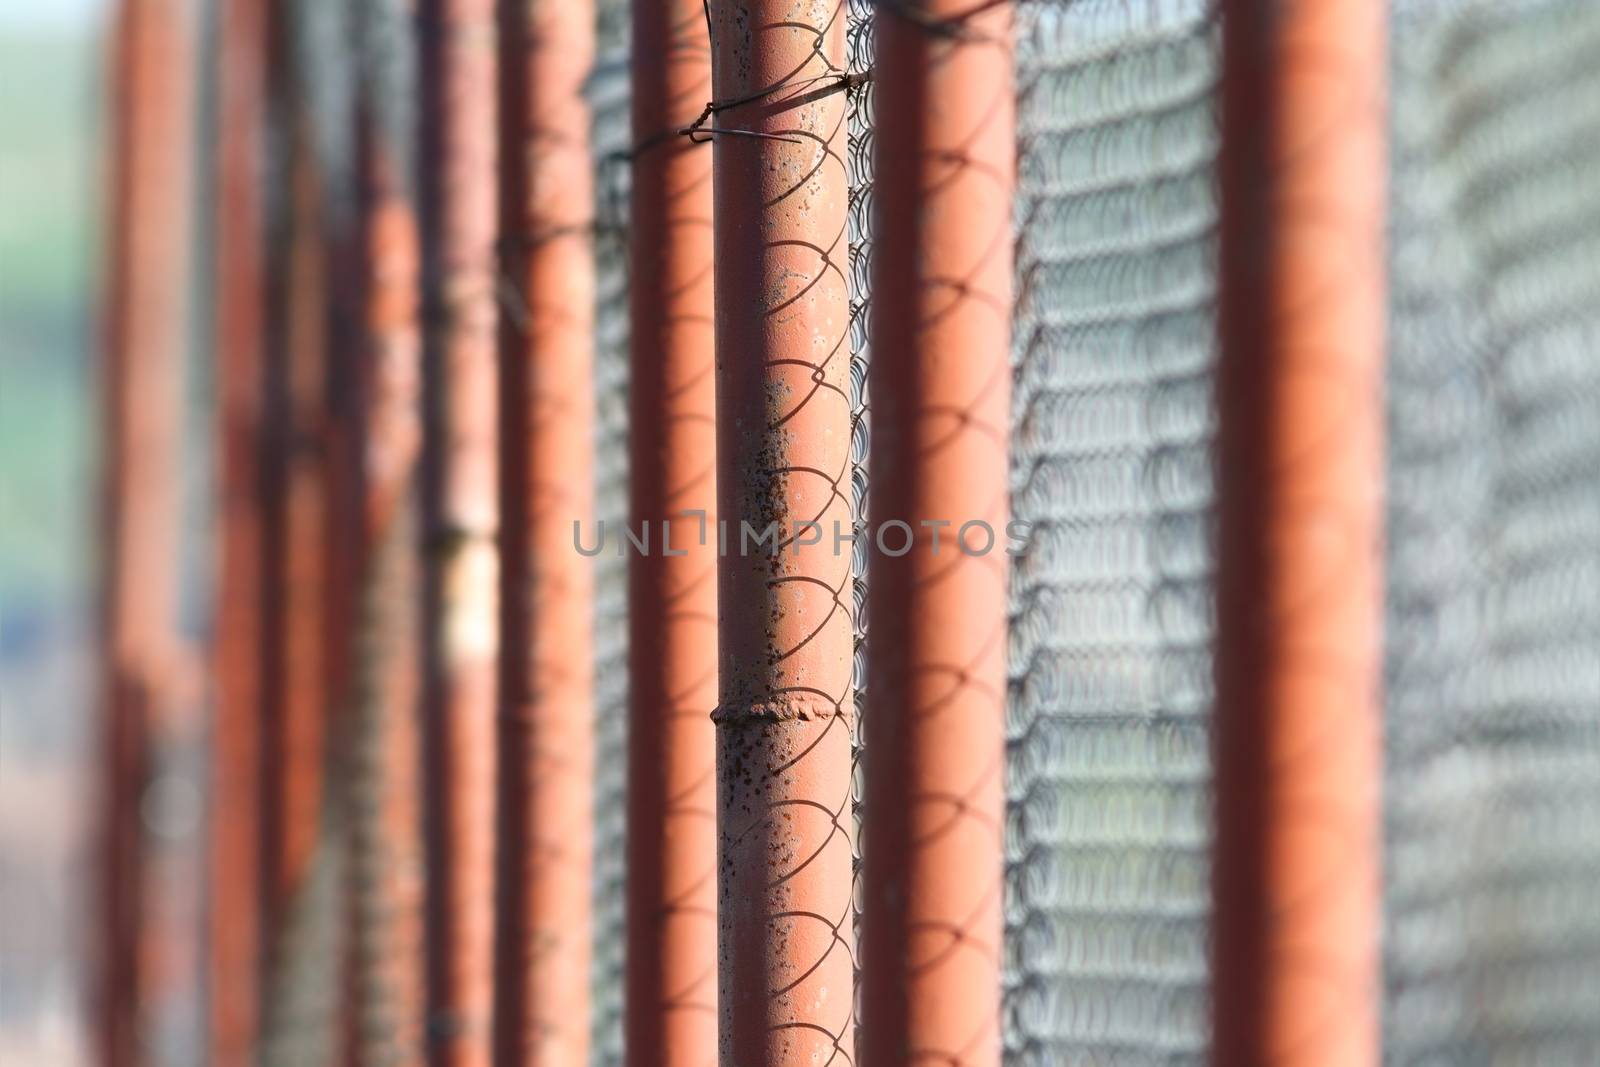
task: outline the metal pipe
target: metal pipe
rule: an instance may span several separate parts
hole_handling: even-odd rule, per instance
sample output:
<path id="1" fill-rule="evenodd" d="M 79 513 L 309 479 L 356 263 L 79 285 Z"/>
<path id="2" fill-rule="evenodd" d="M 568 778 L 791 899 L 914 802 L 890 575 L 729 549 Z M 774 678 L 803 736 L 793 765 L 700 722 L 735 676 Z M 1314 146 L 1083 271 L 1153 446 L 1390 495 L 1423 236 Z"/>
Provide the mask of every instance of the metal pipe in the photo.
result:
<path id="1" fill-rule="evenodd" d="M 1386 4 L 1373 0 L 1294 4 L 1234 0 L 1223 5 L 1218 505 L 1220 509 L 1215 760 L 1214 1063 L 1231 1067 L 1359 1067 L 1378 1063 L 1380 893 L 1382 364 L 1384 339 L 1385 53 Z"/>
<path id="2" fill-rule="evenodd" d="M 217 172 L 217 431 L 220 564 L 216 573 L 214 660 L 216 697 L 212 744 L 209 901 L 208 905 L 209 1061 L 223 1067 L 247 1065 L 256 1040 L 262 959 L 260 819 L 263 646 L 262 388 L 264 384 L 265 274 L 265 193 L 261 181 L 266 113 L 267 11 L 261 0 L 227 0 L 220 13 L 218 66 L 220 77 Z"/>
<path id="3" fill-rule="evenodd" d="M 265 451 L 265 524 L 267 588 L 264 767 L 264 906 L 274 942 L 268 954 L 281 954 L 287 945 L 279 936 L 308 880 L 322 826 L 329 701 L 328 621 L 329 505 L 327 360 L 328 356 L 328 249 L 323 196 L 324 175 L 304 113 L 291 119 L 287 238 L 278 269 L 278 334 L 269 348 L 267 375 L 268 430 Z M 284 960 L 268 960 L 274 969 Z"/>
<path id="4" fill-rule="evenodd" d="M 498 639 L 496 282 L 494 252 L 496 217 L 496 74 L 494 0 L 424 0 L 419 7 L 423 116 L 422 212 L 426 322 L 424 369 L 424 533 L 427 549 L 424 601 L 426 779 L 430 1061 L 438 1067 L 483 1067 L 490 1062 L 494 923 L 496 688 Z"/>
<path id="5" fill-rule="evenodd" d="M 358 619 L 353 769 L 345 786 L 355 842 L 349 870 L 354 943 L 350 961 L 355 1025 L 349 1029 L 350 1061 L 359 1064 L 412 1065 L 423 1061 L 425 1008 L 423 847 L 417 703 L 420 661 L 416 622 L 418 578 L 415 556 L 417 464 L 421 449 L 420 253 L 414 191 L 410 180 L 410 62 L 385 47 L 406 11 L 400 2 L 366 8 L 360 25 L 363 78 L 357 116 L 362 352 L 359 362 L 359 451 L 363 494 L 361 615 Z"/>
<path id="6" fill-rule="evenodd" d="M 716 529 L 716 502 L 711 151 L 679 135 L 711 97 L 711 66 L 705 16 L 700 0 L 633 0 L 632 72 L 633 166 L 630 221 L 630 527 L 655 536 L 649 551 L 630 560 L 627 972 L 626 1051 L 630 1067 L 712 1067 L 716 1062 L 716 926 L 715 731 L 707 716 L 717 696 L 716 548 L 705 532 Z"/>
<path id="7" fill-rule="evenodd" d="M 894 5 L 879 9 L 874 76 L 877 212 L 873 251 L 871 527 L 877 534 L 870 568 L 868 674 L 872 682 L 865 721 L 864 898 L 862 917 L 862 1063 L 878 1065 L 937 1063 L 999 1067 L 1005 740 L 1008 476 L 1014 107 L 1010 4 L 931 0 L 911 18 Z"/>
<path id="8" fill-rule="evenodd" d="M 590 562 L 572 546 L 572 522 L 593 513 L 594 351 L 593 164 L 589 147 L 590 113 L 583 90 L 594 57 L 595 11 L 591 0 L 532 3 L 508 0 L 501 5 L 501 251 L 507 302 L 501 330 L 503 645 L 499 738 L 501 769 L 495 1040 L 497 1066 L 584 1067 L 588 1064 L 593 800 L 593 578 Z"/>
<path id="9" fill-rule="evenodd" d="M 163 862 L 146 826 L 147 796 L 163 755 L 181 729 L 183 655 L 176 604 L 182 361 L 187 320 L 189 203 L 195 70 L 193 9 L 183 0 L 118 4 L 114 33 L 110 207 L 103 376 L 102 611 L 105 790 L 103 798 L 103 938 L 97 983 L 100 1059 L 108 1067 L 123 1067 L 148 1061 L 152 1005 L 189 962 L 182 958 L 188 942 L 157 894 Z"/>
<path id="10" fill-rule="evenodd" d="M 784 0 L 716 0 L 708 8 L 713 49 L 716 349 L 718 514 L 728 542 L 719 564 L 717 779 L 720 1062 L 728 1065 L 802 1065 L 851 1059 L 853 995 L 851 755 L 852 653 L 850 557 L 838 537 L 850 534 L 844 42 L 842 0 L 795 5 Z"/>

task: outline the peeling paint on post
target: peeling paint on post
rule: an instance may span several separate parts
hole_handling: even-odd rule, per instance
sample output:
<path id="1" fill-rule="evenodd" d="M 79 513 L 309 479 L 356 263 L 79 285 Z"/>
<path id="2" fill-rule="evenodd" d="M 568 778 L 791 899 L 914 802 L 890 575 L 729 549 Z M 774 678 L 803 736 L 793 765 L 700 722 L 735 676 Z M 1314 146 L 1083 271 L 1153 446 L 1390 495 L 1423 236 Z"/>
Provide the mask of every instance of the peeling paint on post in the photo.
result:
<path id="1" fill-rule="evenodd" d="M 709 46 L 702 0 L 633 0 L 632 72 L 633 167 L 630 244 L 631 433 L 631 526 L 656 531 L 661 540 L 630 562 L 626 1053 L 630 1067 L 711 1067 L 716 1061 L 715 731 L 706 714 L 717 695 L 715 514 L 716 481 L 711 148 L 676 134 L 699 115 L 712 90 Z"/>
<path id="2" fill-rule="evenodd" d="M 999 1067 L 1000 1039 L 1006 672 L 1007 556 L 1001 551 L 967 554 L 959 533 L 974 521 L 1006 529 L 1008 475 L 1013 172 L 1015 156 L 1011 5 L 929 0 L 913 22 L 894 6 L 879 8 L 875 70 L 877 217 L 874 251 L 871 486 L 872 528 L 902 521 L 916 536 L 909 552 L 876 550 L 870 563 L 868 673 L 872 681 L 866 718 L 862 1012 L 862 1061 L 875 1067 L 936 1063 L 960 1067 Z M 940 544 L 937 522 L 951 530 Z"/>
<path id="3" fill-rule="evenodd" d="M 794 521 L 850 525 L 844 49 L 843 4 L 838 0 L 716 0 L 708 8 L 713 49 L 716 362 L 719 515 L 735 529 L 742 520 L 759 529 L 776 520 L 786 535 Z M 823 542 L 743 554 L 734 543 L 719 564 L 717 767 L 720 1062 L 731 1065 L 806 1065 L 853 1062 L 852 828 L 850 735 L 852 643 L 850 558 Z"/>

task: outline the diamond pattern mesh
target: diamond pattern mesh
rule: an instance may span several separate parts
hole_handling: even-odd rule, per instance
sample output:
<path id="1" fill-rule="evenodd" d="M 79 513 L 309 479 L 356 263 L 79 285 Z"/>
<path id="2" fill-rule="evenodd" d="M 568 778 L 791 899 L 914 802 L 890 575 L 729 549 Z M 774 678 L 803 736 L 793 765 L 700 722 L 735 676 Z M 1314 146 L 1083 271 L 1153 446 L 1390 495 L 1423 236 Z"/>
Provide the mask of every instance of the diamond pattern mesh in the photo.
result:
<path id="1" fill-rule="evenodd" d="M 859 532 L 867 521 L 868 458 L 870 413 L 867 382 L 869 361 L 868 326 L 870 307 L 873 166 L 872 155 L 872 85 L 870 81 L 850 91 L 847 101 L 848 256 L 851 434 L 851 517 Z M 854 716 L 852 720 L 852 803 L 857 832 L 854 840 L 852 922 L 859 939 L 860 906 L 863 898 L 861 836 L 863 790 L 861 745 L 863 716 L 867 698 L 866 649 L 868 541 L 862 536 L 852 546 L 854 664 L 853 669 Z M 846 0 L 846 60 L 849 73 L 869 72 L 873 64 L 873 0 Z M 859 1026 L 860 1003 L 854 1016 Z"/>
<path id="2" fill-rule="evenodd" d="M 1583 0 L 1401 0 L 1393 22 L 1386 690 L 1385 1062 L 1398 1067 L 1600 1064 L 1600 767 L 1600 256 L 1600 64 L 1600 8 Z M 1207 1062 L 1213 403 L 1217 25 L 1207 0 L 1018 0 L 1018 165 L 1012 509 L 1033 531 L 1012 575 L 1009 686 L 1004 1043 L 1007 1067 L 1197 1065 Z M 628 2 L 601 0 L 597 65 L 590 82 L 597 181 L 596 516 L 618 530 L 627 516 Z M 373 874 L 360 840 L 377 787 L 361 733 L 347 790 L 334 792 L 314 873 L 279 934 L 269 986 L 264 1047 L 267 1062 L 310 1062 L 333 1047 L 344 892 Z M 614 1067 L 622 1057 L 626 752 L 626 562 L 606 551 L 597 558 L 593 1064 Z M 850 92 L 848 144 L 853 509 L 866 516 L 873 108 L 871 82 Z M 339 115 L 348 89 L 310 47 L 331 34 L 331 17 L 301 19 L 297 70 L 317 111 Z M 846 0 L 848 69 L 871 69 L 873 0 Z M 855 551 L 857 721 L 868 692 L 863 660 L 866 540 Z M 357 922 L 356 948 L 376 933 Z"/>
<path id="3" fill-rule="evenodd" d="M 1005 1044 L 1008 1065 L 1200 1064 L 1206 1059 L 1211 550 L 1208 539 L 1213 341 L 1216 33 L 1201 2 L 1024 3 L 1017 14 L 1018 166 L 1012 510 L 1033 527 L 1030 543 L 1013 570 L 1009 693 Z"/>
<path id="4" fill-rule="evenodd" d="M 1600 912 L 1592 895 L 1600 874 L 1600 360 L 1600 188 L 1595 181 L 1600 152 L 1600 7 L 1576 2 L 1403 4 L 1394 23 L 1387 690 L 1386 1047 L 1390 1064 L 1579 1066 L 1600 1061 Z"/>
<path id="5" fill-rule="evenodd" d="M 628 0 L 602 0 L 599 6 L 597 60 L 588 88 L 593 115 L 593 147 L 597 170 L 596 271 L 596 518 L 619 532 L 629 516 L 627 432 L 629 360 L 627 252 L 627 213 L 630 172 L 627 159 L 631 136 L 629 95 Z M 608 550 L 595 558 L 595 688 L 596 742 L 593 913 L 594 928 L 591 1061 L 596 1067 L 612 1067 L 622 1062 L 625 931 L 627 715 L 627 561 Z"/>

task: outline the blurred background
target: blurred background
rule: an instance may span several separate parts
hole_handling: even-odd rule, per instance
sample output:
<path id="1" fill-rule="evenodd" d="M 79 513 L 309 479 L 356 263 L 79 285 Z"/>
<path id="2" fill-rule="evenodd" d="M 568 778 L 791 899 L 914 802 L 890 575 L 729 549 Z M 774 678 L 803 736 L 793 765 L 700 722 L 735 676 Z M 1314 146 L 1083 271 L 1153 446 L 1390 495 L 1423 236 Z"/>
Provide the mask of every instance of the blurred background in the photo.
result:
<path id="1" fill-rule="evenodd" d="M 21 1 L 0 5 L 0 314 L 0 1063 L 72 1065 L 88 1061 L 80 1024 L 80 980 L 88 929 L 78 918 L 93 887 L 88 852 L 88 755 L 93 737 L 91 495 L 83 489 L 93 475 L 92 372 L 95 349 L 96 238 L 101 218 L 101 127 L 105 9 L 100 0 Z"/>

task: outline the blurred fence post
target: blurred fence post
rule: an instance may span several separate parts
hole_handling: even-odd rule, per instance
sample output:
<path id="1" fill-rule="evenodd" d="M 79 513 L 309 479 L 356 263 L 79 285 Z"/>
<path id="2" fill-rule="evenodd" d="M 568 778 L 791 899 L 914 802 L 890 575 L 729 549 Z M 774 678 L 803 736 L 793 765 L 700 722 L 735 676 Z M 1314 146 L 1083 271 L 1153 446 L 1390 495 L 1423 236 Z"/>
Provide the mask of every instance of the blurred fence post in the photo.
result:
<path id="1" fill-rule="evenodd" d="M 572 545 L 572 523 L 594 510 L 594 200 L 589 108 L 583 92 L 595 51 L 595 10 L 591 0 L 509 0 L 501 4 L 500 47 L 501 491 L 501 640 L 499 858 L 495 990 L 496 1067 L 587 1067 L 589 1043 L 594 716 L 593 639 L 594 585 L 591 562 Z"/>
<path id="2" fill-rule="evenodd" d="M 219 562 L 215 576 L 214 675 L 208 913 L 209 1061 L 222 1067 L 249 1064 L 257 1035 L 262 960 L 260 832 L 264 576 L 262 469 L 265 303 L 265 157 L 268 18 L 263 0 L 226 0 L 219 13 L 219 106 L 216 137 L 217 400 L 216 443 Z"/>
<path id="3" fill-rule="evenodd" d="M 1214 1062 L 1232 1067 L 1362 1067 L 1379 1062 L 1380 702 L 1382 408 L 1387 4 L 1372 0 L 1285 3 L 1233 0 L 1223 4 L 1218 502 L 1217 671 L 1215 755 Z"/>
<path id="4" fill-rule="evenodd" d="M 194 7 L 185 0 L 147 0 L 117 4 L 112 39 L 109 241 L 103 369 L 102 602 L 104 793 L 101 806 L 103 934 L 96 993 L 101 1062 L 110 1067 L 149 1063 L 155 1036 L 149 1011 L 189 966 L 194 934 L 177 926 L 161 891 L 160 798 L 151 791 L 162 771 L 163 753 L 188 729 L 183 655 L 177 617 L 181 407 L 182 362 L 188 321 L 190 204 L 196 72 Z"/>
<path id="5" fill-rule="evenodd" d="M 701 0 L 633 0 L 631 229 L 629 234 L 631 374 L 630 419 L 630 526 L 653 536 L 647 551 L 630 559 L 627 971 L 626 1053 L 630 1067 L 704 1067 L 716 1061 L 715 731 L 708 717 L 717 693 L 716 622 L 716 467 L 712 241 L 711 149 L 679 135 L 711 98 L 710 52 Z"/>
<path id="6" fill-rule="evenodd" d="M 495 236 L 497 193 L 495 0 L 421 0 L 418 21 L 421 50 L 422 137 L 421 150 L 425 341 L 424 372 L 425 713 L 430 1061 L 436 1067 L 485 1067 L 490 1061 L 493 976 L 497 663 L 499 653 L 496 308 Z"/>
<path id="7" fill-rule="evenodd" d="M 1005 748 L 1008 475 L 1013 178 L 1015 151 L 1011 5 L 939 0 L 910 9 L 880 7 L 874 68 L 877 210 L 873 255 L 871 513 L 875 541 L 870 566 L 864 849 L 862 1063 L 888 1066 L 934 1062 L 999 1067 Z"/>
<path id="8" fill-rule="evenodd" d="M 362 1067 L 414 1067 L 424 1062 L 426 1005 L 424 912 L 425 896 L 419 698 L 421 675 L 417 548 L 418 468 L 422 442 L 421 387 L 420 256 L 414 159 L 416 107 L 416 40 L 411 31 L 408 0 L 365 0 L 357 8 L 354 49 L 359 71 L 354 113 L 357 277 L 361 331 L 355 368 L 357 404 L 352 405 L 362 512 L 356 549 L 360 583 L 352 637 L 351 716 L 342 786 L 351 838 L 348 905 L 352 926 L 345 962 L 349 976 L 348 1061 Z"/>

